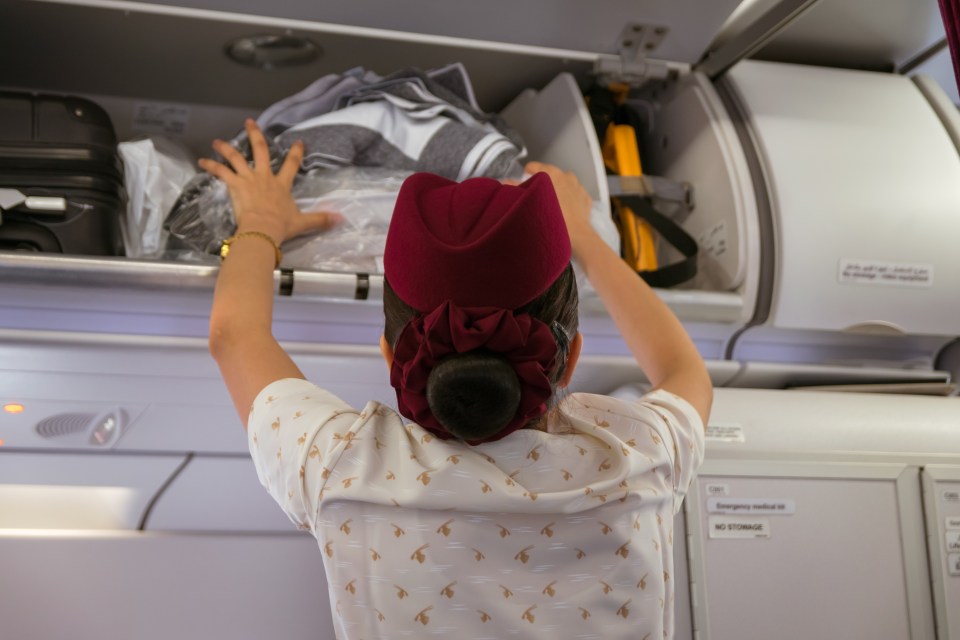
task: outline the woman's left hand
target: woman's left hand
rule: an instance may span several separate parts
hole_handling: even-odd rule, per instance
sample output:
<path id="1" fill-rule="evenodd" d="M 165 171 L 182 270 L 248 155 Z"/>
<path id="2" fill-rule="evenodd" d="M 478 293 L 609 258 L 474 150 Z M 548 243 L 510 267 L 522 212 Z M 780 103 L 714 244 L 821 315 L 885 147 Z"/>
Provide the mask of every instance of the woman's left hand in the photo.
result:
<path id="1" fill-rule="evenodd" d="M 304 147 L 301 141 L 294 143 L 278 172 L 273 174 L 268 147 L 262 132 L 251 118 L 244 123 L 253 154 L 253 166 L 249 165 L 241 153 L 225 141 L 215 140 L 212 147 L 224 157 L 229 166 L 209 159 L 201 159 L 198 166 L 225 182 L 230 195 L 238 232 L 255 231 L 267 234 L 279 244 L 298 235 L 311 231 L 321 231 L 333 227 L 342 219 L 339 214 L 328 212 L 301 213 L 292 198 L 291 189 L 303 157 Z"/>

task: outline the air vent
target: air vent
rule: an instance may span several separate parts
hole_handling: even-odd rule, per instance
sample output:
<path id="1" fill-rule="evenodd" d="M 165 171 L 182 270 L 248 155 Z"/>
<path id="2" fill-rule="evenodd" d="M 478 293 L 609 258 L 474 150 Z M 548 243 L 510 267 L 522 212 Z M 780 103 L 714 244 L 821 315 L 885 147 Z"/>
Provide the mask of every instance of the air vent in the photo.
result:
<path id="1" fill-rule="evenodd" d="M 37 434 L 44 438 L 55 438 L 82 433 L 85 431 L 97 414 L 89 413 L 67 413 L 52 416 L 40 421 L 36 426 L 36 430 Z"/>
<path id="2" fill-rule="evenodd" d="M 128 415 L 122 408 L 116 407 L 100 413 L 65 413 L 47 417 L 36 424 L 35 431 L 41 437 L 47 439 L 58 439 L 60 445 L 89 445 L 99 447 L 106 447 L 115 443 L 128 421 Z"/>

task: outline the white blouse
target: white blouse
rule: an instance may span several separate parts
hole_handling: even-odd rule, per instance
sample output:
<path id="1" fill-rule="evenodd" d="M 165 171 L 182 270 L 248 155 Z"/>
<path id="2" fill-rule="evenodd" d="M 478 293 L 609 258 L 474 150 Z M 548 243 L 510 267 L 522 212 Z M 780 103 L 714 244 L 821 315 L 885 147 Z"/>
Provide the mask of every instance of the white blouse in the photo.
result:
<path id="1" fill-rule="evenodd" d="M 323 555 L 337 635 L 341 639 L 419 638 L 452 634 L 457 640 L 519 638 L 641 640 L 673 636 L 673 519 L 704 455 L 704 427 L 699 415 L 685 400 L 660 389 L 633 403 L 579 392 L 565 397 L 549 418 L 549 432 L 523 428 L 502 440 L 477 446 L 441 440 L 380 403 L 370 402 L 361 412 L 305 380 L 287 379 L 271 383 L 256 397 L 248 422 L 249 445 L 261 482 L 299 528 L 313 532 Z"/>

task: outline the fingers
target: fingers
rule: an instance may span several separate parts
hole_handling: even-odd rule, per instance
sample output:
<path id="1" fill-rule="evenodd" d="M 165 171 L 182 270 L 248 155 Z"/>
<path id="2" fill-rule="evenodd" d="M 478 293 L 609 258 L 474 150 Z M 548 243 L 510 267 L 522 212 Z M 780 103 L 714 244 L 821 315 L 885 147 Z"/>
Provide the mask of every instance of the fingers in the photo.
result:
<path id="1" fill-rule="evenodd" d="M 525 172 L 532 174 L 544 172 L 553 177 L 561 175 L 564 173 L 560 168 L 554 165 L 533 161 L 525 164 Z"/>
<path id="2" fill-rule="evenodd" d="M 229 164 L 237 175 L 245 175 L 250 173 L 250 169 L 246 159 L 240 152 L 228 143 L 222 140 L 218 139 L 213 142 L 213 147 Z"/>
<path id="3" fill-rule="evenodd" d="M 254 120 L 249 118 L 245 122 L 245 128 L 251 147 L 255 170 L 265 170 L 269 171 L 271 167 L 269 149 L 264 136 Z"/>
<path id="4" fill-rule="evenodd" d="M 277 175 L 280 180 L 287 188 L 291 188 L 298 172 L 303 158 L 304 150 L 304 145 L 302 141 L 297 141 L 291 147 Z"/>
<path id="5" fill-rule="evenodd" d="M 303 213 L 298 216 L 295 222 L 294 235 L 298 235 L 309 232 L 326 231 L 342 223 L 344 219 L 342 215 L 332 212 L 316 212 L 312 213 Z"/>
<path id="6" fill-rule="evenodd" d="M 203 158 L 198 161 L 199 166 L 204 170 L 221 180 L 229 186 L 231 185 L 236 178 L 236 174 L 228 167 L 218 162 Z"/>

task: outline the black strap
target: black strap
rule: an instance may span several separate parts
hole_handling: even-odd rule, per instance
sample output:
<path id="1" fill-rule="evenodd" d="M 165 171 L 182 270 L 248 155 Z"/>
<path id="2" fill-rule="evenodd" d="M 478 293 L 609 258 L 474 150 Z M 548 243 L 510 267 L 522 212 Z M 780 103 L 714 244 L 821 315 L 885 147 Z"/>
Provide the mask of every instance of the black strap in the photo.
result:
<path id="1" fill-rule="evenodd" d="M 630 208 L 639 217 L 645 221 L 666 241 L 684 256 L 681 260 L 655 270 L 639 271 L 638 275 L 646 281 L 650 286 L 664 288 L 675 286 L 693 278 L 697 272 L 698 245 L 694 239 L 674 221 L 655 210 L 649 199 L 638 196 L 617 196 L 611 199 L 616 203 Z"/>

